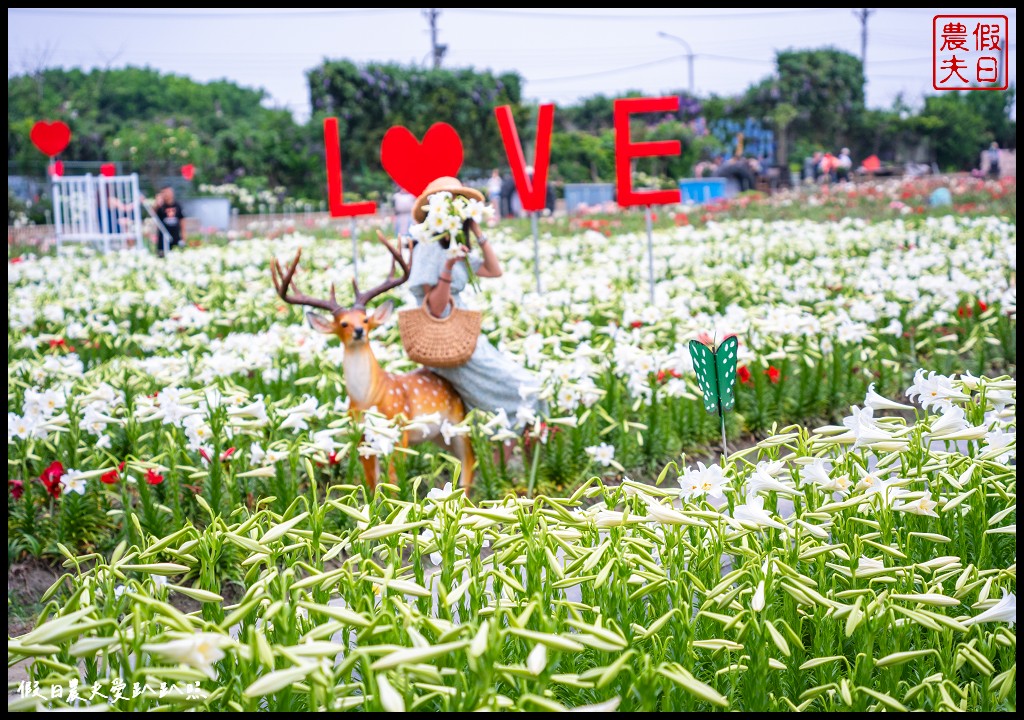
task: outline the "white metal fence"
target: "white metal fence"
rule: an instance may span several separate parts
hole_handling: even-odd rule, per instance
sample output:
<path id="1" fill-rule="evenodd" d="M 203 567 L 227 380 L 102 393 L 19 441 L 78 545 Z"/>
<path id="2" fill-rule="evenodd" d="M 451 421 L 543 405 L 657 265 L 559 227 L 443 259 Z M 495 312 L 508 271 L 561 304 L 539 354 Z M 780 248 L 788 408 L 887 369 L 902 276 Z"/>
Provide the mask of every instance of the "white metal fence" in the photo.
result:
<path id="1" fill-rule="evenodd" d="M 58 249 L 65 241 L 90 244 L 104 252 L 130 247 L 143 249 L 143 212 L 137 174 L 122 176 L 95 176 L 89 174 L 82 176 L 52 177 L 54 224 Z"/>

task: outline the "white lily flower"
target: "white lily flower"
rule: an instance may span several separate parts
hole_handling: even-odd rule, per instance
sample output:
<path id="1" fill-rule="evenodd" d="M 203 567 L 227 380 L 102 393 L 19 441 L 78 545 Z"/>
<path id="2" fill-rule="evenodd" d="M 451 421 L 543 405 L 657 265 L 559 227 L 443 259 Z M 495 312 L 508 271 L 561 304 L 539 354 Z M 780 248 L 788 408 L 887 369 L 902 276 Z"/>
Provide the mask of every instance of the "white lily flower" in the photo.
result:
<path id="1" fill-rule="evenodd" d="M 874 389 L 874 382 L 868 388 L 864 403 L 865 406 L 873 410 L 913 410 L 912 406 L 907 405 L 894 402 L 876 393 Z"/>
<path id="2" fill-rule="evenodd" d="M 765 608 L 765 581 L 761 580 L 757 586 L 751 602 L 751 609 L 755 612 L 759 612 Z"/>
<path id="3" fill-rule="evenodd" d="M 978 615 L 969 619 L 962 624 L 967 625 L 971 625 L 986 622 L 1006 622 L 1012 624 L 1016 624 L 1016 598 L 1014 593 L 1009 593 L 1004 587 L 1002 590 L 1003 598 L 992 607 Z"/>
<path id="4" fill-rule="evenodd" d="M 86 480 L 81 477 L 84 473 L 80 471 L 72 469 L 67 469 L 60 479 L 61 484 L 63 488 L 63 493 L 75 493 L 80 495 L 84 495 L 86 488 Z"/>
<path id="5" fill-rule="evenodd" d="M 225 653 L 221 648 L 227 639 L 215 633 L 197 632 L 192 636 L 159 644 L 144 645 L 143 649 L 151 654 L 160 656 L 189 666 L 205 674 L 211 679 L 215 680 L 217 676 L 214 664 L 225 657 Z"/>
<path id="6" fill-rule="evenodd" d="M 542 643 L 538 643 L 528 655 L 526 661 L 526 667 L 529 672 L 536 676 L 541 674 L 547 666 L 547 651 L 546 646 Z"/>
<path id="7" fill-rule="evenodd" d="M 721 467 L 715 464 L 706 467 L 703 462 L 698 462 L 696 469 L 688 467 L 678 479 L 681 489 L 681 496 L 686 500 L 704 496 L 715 498 L 720 500 L 724 499 L 724 489 L 727 479 Z"/>
<path id="8" fill-rule="evenodd" d="M 772 518 L 771 514 L 764 509 L 765 498 L 761 495 L 749 494 L 744 504 L 736 506 L 732 517 L 742 523 L 753 524 L 760 528 L 770 527 L 782 530 L 787 529 L 785 525 Z"/>
<path id="9" fill-rule="evenodd" d="M 748 480 L 748 493 L 771 492 L 777 492 L 789 496 L 795 496 L 800 493 L 793 487 L 776 479 L 766 471 L 768 469 L 758 466 Z"/>
<path id="10" fill-rule="evenodd" d="M 905 512 L 918 515 L 925 515 L 933 517 L 938 517 L 938 513 L 934 510 L 939 504 L 932 500 L 930 494 L 926 494 L 916 500 L 893 503 L 893 510 L 901 512 Z"/>
<path id="11" fill-rule="evenodd" d="M 598 445 L 585 448 L 585 452 L 596 462 L 605 468 L 610 466 L 614 463 L 615 448 L 611 445 L 607 443 L 602 443 Z"/>
<path id="12" fill-rule="evenodd" d="M 387 712 L 405 712 L 406 710 L 404 701 L 402 696 L 390 683 L 384 673 L 379 673 L 375 676 L 378 692 L 378 698 L 383 708 Z"/>

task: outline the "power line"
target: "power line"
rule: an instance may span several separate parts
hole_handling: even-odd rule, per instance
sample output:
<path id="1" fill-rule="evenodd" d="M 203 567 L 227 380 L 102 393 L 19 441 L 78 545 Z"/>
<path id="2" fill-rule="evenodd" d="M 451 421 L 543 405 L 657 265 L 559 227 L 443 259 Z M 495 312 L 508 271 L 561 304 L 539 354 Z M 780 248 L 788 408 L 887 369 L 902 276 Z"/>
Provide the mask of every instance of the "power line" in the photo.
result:
<path id="1" fill-rule="evenodd" d="M 670 57 L 630 66 L 575 75 L 549 78 L 533 79 L 529 79 L 528 82 L 533 83 L 555 82 L 562 81 L 588 78 L 620 73 L 628 71 L 677 61 L 679 56 Z"/>
<path id="2" fill-rule="evenodd" d="M 677 59 L 677 57 L 671 57 L 638 64 L 577 75 L 537 79 L 527 79 L 531 83 L 538 83 L 580 79 L 592 77 L 599 77 L 667 63 Z M 747 63 L 762 65 L 770 65 L 774 66 L 775 62 L 767 59 L 761 60 L 706 53 L 695 53 L 692 57 L 723 61 Z"/>
<path id="3" fill-rule="evenodd" d="M 767 60 L 761 59 L 746 58 L 723 55 L 707 53 L 699 53 L 695 56 L 710 59 L 761 65 L 768 64 L 774 65 L 775 61 L 772 59 Z"/>
<path id="4" fill-rule="evenodd" d="M 59 9 L 55 8 L 8 8 L 8 13 L 97 17 L 123 17 L 152 18 L 156 17 L 212 19 L 225 18 L 248 18 L 253 19 L 279 17 L 349 16 L 391 14 L 415 10 L 411 8 L 367 8 L 355 10 L 349 9 L 278 10 L 256 11 L 238 11 L 234 10 L 220 11 L 158 11 L 130 10 L 115 8 L 86 10 L 70 8 Z"/>
<path id="5" fill-rule="evenodd" d="M 527 18 L 586 20 L 609 20 L 613 21 L 630 20 L 672 20 L 676 19 L 701 20 L 744 19 L 754 17 L 781 17 L 800 14 L 805 15 L 835 12 L 835 8 L 802 9 L 774 12 L 770 11 L 756 12 L 700 14 L 619 15 L 613 14 L 579 13 L 538 12 L 481 8 L 450 8 L 449 11 L 456 13 L 522 17 Z"/>

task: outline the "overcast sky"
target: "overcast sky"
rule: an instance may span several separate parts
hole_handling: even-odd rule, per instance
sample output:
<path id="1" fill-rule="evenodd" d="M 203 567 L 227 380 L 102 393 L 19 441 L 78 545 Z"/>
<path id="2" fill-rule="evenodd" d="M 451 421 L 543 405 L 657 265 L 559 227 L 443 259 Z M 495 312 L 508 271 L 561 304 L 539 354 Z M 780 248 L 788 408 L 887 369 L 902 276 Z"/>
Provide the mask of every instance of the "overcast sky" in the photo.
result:
<path id="1" fill-rule="evenodd" d="M 532 9 L 483 7 L 476 9 L 441 8 L 438 23 L 439 42 L 449 46 L 443 66 L 518 72 L 525 80 L 525 99 L 568 104 L 586 96 L 636 90 L 652 95 L 688 87 L 687 51 L 681 42 L 659 36 L 659 32 L 672 34 L 692 47 L 697 95 L 738 93 L 772 71 L 775 50 L 833 47 L 860 55 L 862 24 L 852 8 L 722 10 L 691 8 Z M 43 67 L 149 67 L 204 82 L 221 78 L 269 92 L 268 106 L 289 108 L 303 122 L 310 112 L 305 72 L 329 58 L 429 66 L 430 26 L 421 8 L 278 9 L 8 8 L 8 75 L 15 75 Z M 1016 83 L 1016 12 L 1014 8 L 878 9 L 868 17 L 867 98 L 869 107 L 889 107 L 899 92 L 915 108 L 932 89 L 932 17 L 938 13 L 1006 14 L 1009 18 L 1009 80 Z"/>

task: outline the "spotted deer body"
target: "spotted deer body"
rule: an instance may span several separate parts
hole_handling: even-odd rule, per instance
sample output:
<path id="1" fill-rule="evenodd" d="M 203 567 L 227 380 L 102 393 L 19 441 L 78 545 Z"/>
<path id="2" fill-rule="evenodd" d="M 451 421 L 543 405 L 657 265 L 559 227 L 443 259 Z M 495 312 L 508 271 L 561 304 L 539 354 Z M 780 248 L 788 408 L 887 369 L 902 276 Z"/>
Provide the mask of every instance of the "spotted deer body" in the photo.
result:
<path id="1" fill-rule="evenodd" d="M 329 312 L 329 317 L 307 311 L 307 320 L 316 331 L 337 336 L 344 346 L 343 373 L 349 400 L 349 413 L 358 422 L 363 413 L 372 409 L 388 418 L 413 422 L 413 427 L 403 432 L 401 442 L 402 447 L 430 441 L 451 452 L 460 461 L 463 488 L 468 494 L 475 465 L 475 460 L 469 439 L 462 435 L 451 437 L 447 443 L 440 430 L 445 422 L 455 425 L 465 419 L 466 409 L 463 401 L 448 381 L 423 368 L 404 374 L 391 373 L 384 370 L 375 357 L 369 339 L 370 331 L 386 323 L 393 311 L 393 303 L 387 300 L 371 313 L 365 308 L 371 299 L 407 281 L 409 274 L 409 263 L 379 232 L 378 237 L 392 255 L 392 268 L 387 281 L 362 294 L 354 278 L 355 302 L 348 309 L 337 303 L 333 286 L 328 300 L 315 299 L 300 293 L 294 285 L 294 274 L 301 256 L 301 248 L 286 269 L 275 260 L 270 265 L 275 288 L 285 302 L 317 308 Z M 378 458 L 360 456 L 368 486 L 374 488 L 380 473 Z M 403 272 L 395 275 L 396 264 Z"/>

